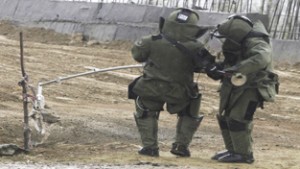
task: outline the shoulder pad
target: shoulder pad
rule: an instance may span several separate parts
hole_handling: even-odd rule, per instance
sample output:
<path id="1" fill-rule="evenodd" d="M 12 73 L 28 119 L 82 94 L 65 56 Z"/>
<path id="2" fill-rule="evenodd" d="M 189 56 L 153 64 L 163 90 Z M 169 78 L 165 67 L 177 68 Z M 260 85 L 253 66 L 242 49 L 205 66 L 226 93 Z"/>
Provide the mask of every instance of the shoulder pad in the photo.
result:
<path id="1" fill-rule="evenodd" d="M 249 34 L 247 36 L 247 38 L 261 37 L 262 38 L 268 43 L 270 43 L 269 36 L 261 32 L 253 31 L 249 32 Z"/>
<path id="2" fill-rule="evenodd" d="M 151 37 L 153 41 L 157 40 L 162 39 L 162 35 L 160 34 L 156 35 L 152 35 L 152 37 Z"/>
<path id="3" fill-rule="evenodd" d="M 250 38 L 253 37 L 269 37 L 269 36 L 261 32 L 254 31 L 250 31 L 252 32 L 248 32 L 250 33 L 246 36 Z"/>

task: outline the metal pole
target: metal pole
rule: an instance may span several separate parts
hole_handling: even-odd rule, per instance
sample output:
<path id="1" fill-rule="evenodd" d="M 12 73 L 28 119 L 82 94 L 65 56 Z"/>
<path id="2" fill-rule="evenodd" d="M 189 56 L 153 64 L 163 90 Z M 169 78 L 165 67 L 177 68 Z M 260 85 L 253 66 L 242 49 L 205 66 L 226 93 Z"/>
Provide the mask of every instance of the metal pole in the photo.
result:
<path id="1" fill-rule="evenodd" d="M 123 69 L 134 68 L 140 68 L 144 66 L 142 64 L 138 64 L 136 65 L 132 65 L 120 66 L 107 68 L 101 69 L 95 68 L 94 67 L 92 71 L 89 71 L 81 73 L 70 75 L 69 75 L 65 77 L 59 77 L 56 79 L 44 82 L 41 82 L 37 85 L 41 86 L 45 86 L 53 83 L 57 83 L 70 79 L 82 76 L 84 76 L 96 73 L 110 71 Z"/>
<path id="2" fill-rule="evenodd" d="M 62 81 L 78 77 L 92 74 L 96 73 L 109 71 L 122 69 L 133 68 L 140 68 L 144 66 L 143 64 L 136 64 L 138 65 L 134 65 L 120 66 L 107 68 L 101 69 L 96 68 L 92 68 L 91 67 L 92 71 L 85 72 L 71 75 L 64 77 L 60 77 L 56 79 L 44 82 L 39 82 L 37 87 L 37 91 L 35 103 L 34 103 L 36 108 L 39 109 L 44 109 L 44 97 L 42 93 L 43 87 L 44 86 L 49 85 L 54 83 L 58 83 Z"/>

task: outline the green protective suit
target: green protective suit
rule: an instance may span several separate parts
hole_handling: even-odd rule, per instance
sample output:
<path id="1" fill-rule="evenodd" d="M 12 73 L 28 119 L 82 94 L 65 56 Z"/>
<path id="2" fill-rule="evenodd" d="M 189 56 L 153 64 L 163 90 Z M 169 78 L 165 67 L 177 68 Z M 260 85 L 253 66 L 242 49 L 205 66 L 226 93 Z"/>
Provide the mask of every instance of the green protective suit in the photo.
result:
<path id="1" fill-rule="evenodd" d="M 132 49 L 132 57 L 138 62 L 145 63 L 143 74 L 136 82 L 132 90 L 138 97 L 136 101 L 136 109 L 135 118 L 144 147 L 153 148 L 158 148 L 157 138 L 158 120 L 159 112 L 163 110 L 165 103 L 167 111 L 172 114 L 178 114 L 178 119 L 176 139 L 175 143 L 183 145 L 187 147 L 190 143 L 194 134 L 202 119 L 199 115 L 200 102 L 201 98 L 196 83 L 193 82 L 194 75 L 194 71 L 201 69 L 201 63 L 195 62 L 193 58 L 184 54 L 163 37 L 159 35 L 152 35 L 143 37 L 135 43 Z M 171 17 L 166 19 L 162 28 L 161 33 L 181 43 L 193 53 L 196 54 L 204 48 L 204 45 L 196 40 L 198 35 L 202 28 L 196 25 L 197 20 L 193 15 L 195 21 L 185 23 L 178 23 Z"/>
<path id="2" fill-rule="evenodd" d="M 254 24 L 253 28 L 249 29 L 245 24 L 233 30 L 234 24 L 238 25 L 243 22 L 237 19 L 231 23 L 231 32 L 242 29 L 246 32 L 241 32 L 242 36 L 238 36 L 235 34 L 232 36 L 228 35 L 223 45 L 223 51 L 225 58 L 224 64 L 225 70 L 237 72 L 246 75 L 247 79 L 246 84 L 237 87 L 232 84 L 229 78 L 223 78 L 220 90 L 220 102 L 219 113 L 217 116 L 225 145 L 227 150 L 247 156 L 252 154 L 252 139 L 251 135 L 253 126 L 252 122 L 254 113 L 257 107 L 262 106 L 262 98 L 258 89 L 259 87 L 256 82 L 260 73 L 267 71 L 272 71 L 272 49 L 269 41 L 268 34 L 263 24 L 259 21 Z"/>

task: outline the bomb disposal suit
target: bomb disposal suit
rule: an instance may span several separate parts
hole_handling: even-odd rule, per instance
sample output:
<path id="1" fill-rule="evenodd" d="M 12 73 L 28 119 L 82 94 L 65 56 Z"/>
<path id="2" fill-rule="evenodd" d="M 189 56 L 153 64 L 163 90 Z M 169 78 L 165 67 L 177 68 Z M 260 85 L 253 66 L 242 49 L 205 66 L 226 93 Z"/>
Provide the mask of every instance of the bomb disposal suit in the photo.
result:
<path id="1" fill-rule="evenodd" d="M 146 36 L 135 42 L 135 44 L 132 49 L 132 56 L 138 62 L 145 63 L 143 74 L 140 78 L 136 79 L 133 87 L 128 91 L 137 95 L 135 102 L 136 104 L 136 112 L 134 115 L 139 132 L 141 136 L 143 147 L 138 154 L 153 156 L 159 156 L 157 135 L 158 127 L 158 117 L 160 112 L 165 104 L 168 112 L 172 114 L 177 114 L 178 118 L 176 132 L 176 139 L 172 146 L 171 153 L 181 156 L 191 156 L 188 147 L 196 130 L 200 124 L 203 116 L 199 115 L 199 111 L 201 95 L 199 94 L 197 85 L 193 82 L 194 75 L 192 73 L 200 71 L 204 68 L 208 61 L 212 61 L 215 59 L 204 49 L 204 45 L 196 40 L 200 36 L 207 30 L 196 25 L 199 20 L 198 14 L 188 9 L 181 8 L 174 11 L 164 20 L 160 25 L 160 34 L 152 36 Z M 182 45 L 198 58 L 189 55 L 179 50 L 169 39 Z"/>
<path id="2" fill-rule="evenodd" d="M 223 23 L 219 24 L 212 35 L 218 38 L 226 38 L 222 46 L 222 51 L 225 58 L 224 62 L 217 65 L 218 69 L 235 74 L 238 73 L 244 74 L 247 80 L 242 86 L 235 86 L 232 82 L 230 77 L 220 75 L 213 72 L 208 72 L 208 76 L 216 80 L 221 79 L 220 98 L 220 102 L 219 113 L 217 117 L 225 145 L 226 151 L 216 154 L 212 159 L 222 162 L 241 162 L 252 163 L 254 160 L 252 146 L 252 139 L 251 135 L 253 126 L 252 122 L 254 113 L 258 107 L 262 107 L 263 101 L 274 101 L 275 85 L 274 81 L 277 75 L 272 73 L 272 51 L 268 34 L 263 24 L 259 21 L 254 24 L 247 18 L 243 16 L 235 15 L 230 17 Z"/>

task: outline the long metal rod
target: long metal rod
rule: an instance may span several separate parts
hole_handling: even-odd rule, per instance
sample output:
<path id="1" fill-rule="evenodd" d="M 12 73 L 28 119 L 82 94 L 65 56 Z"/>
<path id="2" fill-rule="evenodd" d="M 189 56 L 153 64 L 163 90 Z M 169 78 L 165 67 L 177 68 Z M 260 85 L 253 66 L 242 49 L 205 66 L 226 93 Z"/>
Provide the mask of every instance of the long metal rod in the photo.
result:
<path id="1" fill-rule="evenodd" d="M 70 75 L 69 75 L 65 77 L 59 77 L 56 79 L 44 82 L 41 82 L 37 85 L 41 86 L 45 86 L 53 83 L 59 83 L 59 82 L 74 78 L 82 76 L 84 76 L 96 73 L 103 72 L 111 71 L 116 70 L 132 68 L 140 68 L 144 66 L 141 64 L 136 64 L 138 65 L 134 65 L 120 66 L 107 68 L 101 69 L 95 68 L 94 67 L 92 71 L 89 71 L 81 73 Z"/>

